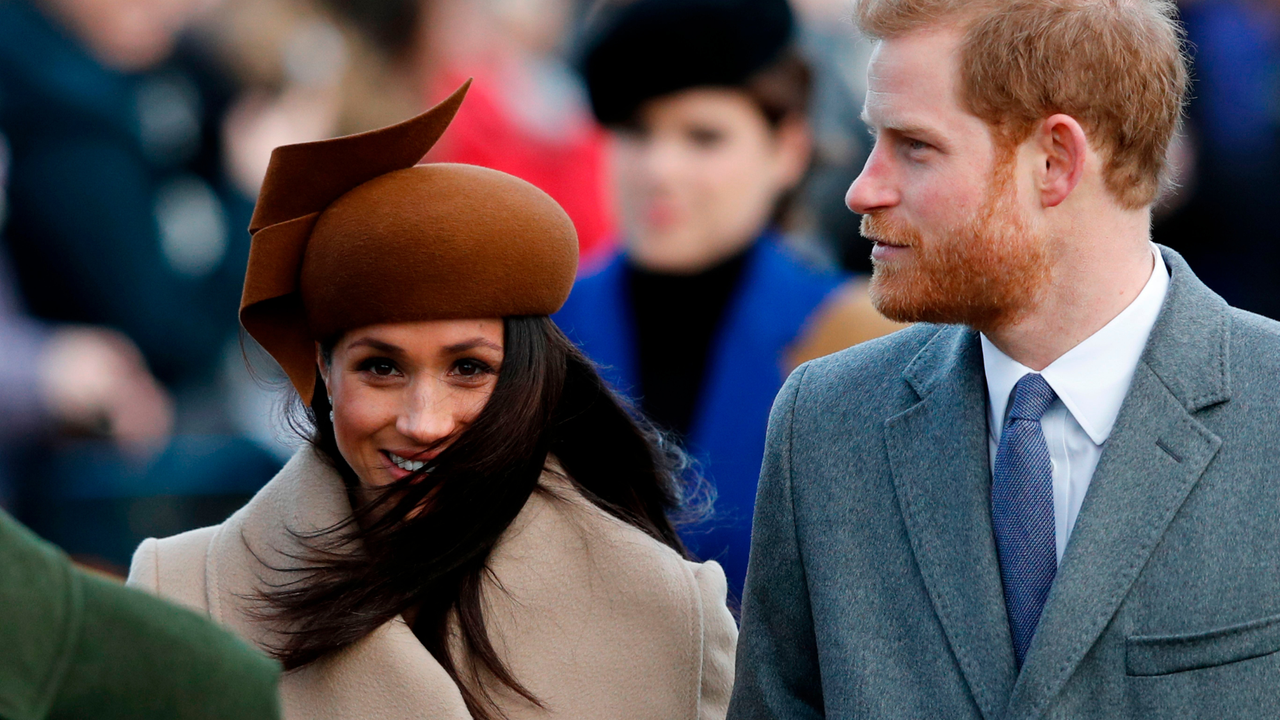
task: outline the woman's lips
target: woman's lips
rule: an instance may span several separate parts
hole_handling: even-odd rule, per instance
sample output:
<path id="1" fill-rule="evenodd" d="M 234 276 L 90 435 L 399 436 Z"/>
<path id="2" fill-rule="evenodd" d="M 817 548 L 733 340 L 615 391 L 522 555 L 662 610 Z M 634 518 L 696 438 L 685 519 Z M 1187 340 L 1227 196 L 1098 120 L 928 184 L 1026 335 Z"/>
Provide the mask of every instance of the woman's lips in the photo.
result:
<path id="1" fill-rule="evenodd" d="M 644 221 L 651 229 L 660 230 L 667 230 L 678 224 L 681 219 L 681 214 L 677 207 L 674 203 L 663 201 L 651 201 L 644 206 L 643 215 Z"/>
<path id="2" fill-rule="evenodd" d="M 383 468 L 393 479 L 398 481 L 410 476 L 412 473 L 397 466 L 391 458 L 389 452 L 384 450 L 380 452 Z"/>
<path id="3" fill-rule="evenodd" d="M 429 462 L 439 453 L 428 451 L 412 451 L 404 450 L 400 452 L 395 452 L 383 449 L 380 453 L 383 460 L 384 469 L 396 480 L 400 480 L 410 476 L 422 470 L 413 471 L 400 467 L 395 458 L 424 463 L 425 467 L 429 468 Z"/>

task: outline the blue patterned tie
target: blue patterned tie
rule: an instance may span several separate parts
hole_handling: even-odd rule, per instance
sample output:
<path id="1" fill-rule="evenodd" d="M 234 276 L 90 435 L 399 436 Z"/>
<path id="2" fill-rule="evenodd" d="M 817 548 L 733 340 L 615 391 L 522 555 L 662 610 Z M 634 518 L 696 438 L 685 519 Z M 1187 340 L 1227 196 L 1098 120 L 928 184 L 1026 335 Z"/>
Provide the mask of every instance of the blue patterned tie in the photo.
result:
<path id="1" fill-rule="evenodd" d="M 1022 665 L 1033 638 L 1057 570 L 1053 495 L 1052 466 L 1040 419 L 1058 396 L 1040 374 L 1031 373 L 1020 379 L 1014 389 L 1014 396 L 1000 440 L 995 462 L 992 492 L 992 516 L 1006 603 L 1018 666 Z"/>

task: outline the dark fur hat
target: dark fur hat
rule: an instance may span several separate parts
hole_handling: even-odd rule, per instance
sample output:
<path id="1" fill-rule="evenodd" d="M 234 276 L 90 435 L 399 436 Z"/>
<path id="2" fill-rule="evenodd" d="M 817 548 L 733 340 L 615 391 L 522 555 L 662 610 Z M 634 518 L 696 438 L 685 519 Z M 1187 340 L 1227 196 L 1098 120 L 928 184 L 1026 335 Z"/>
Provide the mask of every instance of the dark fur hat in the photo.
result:
<path id="1" fill-rule="evenodd" d="M 606 0 L 597 8 L 588 23 L 580 63 L 596 116 L 603 125 L 617 125 L 631 120 L 641 105 L 650 99 L 689 88 L 704 86 L 738 86 L 774 61 L 791 42 L 795 23 L 788 0 Z"/>

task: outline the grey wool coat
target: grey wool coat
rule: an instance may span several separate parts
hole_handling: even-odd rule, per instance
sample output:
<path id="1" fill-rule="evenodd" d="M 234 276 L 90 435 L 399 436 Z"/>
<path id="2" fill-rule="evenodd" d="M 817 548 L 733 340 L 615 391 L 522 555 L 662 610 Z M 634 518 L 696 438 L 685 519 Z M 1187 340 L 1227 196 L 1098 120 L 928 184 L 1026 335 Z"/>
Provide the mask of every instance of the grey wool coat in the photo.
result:
<path id="1" fill-rule="evenodd" d="M 669 548 L 585 501 L 564 478 L 548 471 L 541 480 L 548 493 L 534 493 L 490 556 L 491 579 L 482 593 L 490 639 L 512 674 L 544 704 L 543 710 L 512 694 L 492 687 L 499 710 L 511 719 L 714 720 L 725 716 L 732 679 L 737 628 L 725 604 L 726 578 L 716 563 L 688 563 Z M 279 630 L 255 614 L 254 596 L 267 585 L 294 578 L 284 573 L 306 553 L 295 534 L 328 528 L 349 515 L 352 510 L 341 477 L 311 449 L 304 449 L 246 506 L 221 525 L 165 539 L 144 541 L 134 556 L 129 583 L 198 609 L 264 649 L 280 643 Z M 351 646 L 285 675 L 280 685 L 284 717 L 291 720 L 470 720 L 458 687 L 399 617 Z M 254 553 L 276 569 L 263 567 Z"/>
<path id="2" fill-rule="evenodd" d="M 774 406 L 756 514 L 730 720 L 836 718 L 1059 719 L 1276 717 L 1280 706 L 1280 324 L 1231 308 L 1198 280 L 1178 254 L 1161 249 L 1172 274 L 1169 292 L 1097 468 L 1024 666 L 1016 671 L 991 522 L 986 388 L 978 335 L 964 327 L 921 325 L 802 366 L 791 376 Z"/>

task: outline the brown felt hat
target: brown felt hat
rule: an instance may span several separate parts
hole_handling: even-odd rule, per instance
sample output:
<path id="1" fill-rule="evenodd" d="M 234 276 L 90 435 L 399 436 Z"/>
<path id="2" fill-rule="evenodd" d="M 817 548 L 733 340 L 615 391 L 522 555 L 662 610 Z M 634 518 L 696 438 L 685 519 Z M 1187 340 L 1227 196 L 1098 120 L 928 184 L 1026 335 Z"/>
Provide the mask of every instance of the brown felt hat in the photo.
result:
<path id="1" fill-rule="evenodd" d="M 444 163 L 416 165 L 449 126 L 469 86 L 470 81 L 438 106 L 403 123 L 352 136 L 275 148 L 249 229 L 253 236 L 240 312 L 241 324 L 280 364 L 306 403 L 311 403 L 316 377 L 314 342 L 331 340 L 348 330 L 379 323 L 553 314 L 569 295 L 577 268 L 578 250 L 575 228 L 564 210 L 540 189 L 511 175 L 475 166 Z"/>

